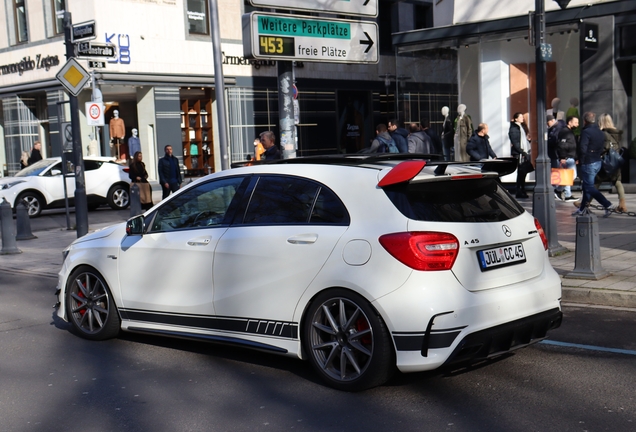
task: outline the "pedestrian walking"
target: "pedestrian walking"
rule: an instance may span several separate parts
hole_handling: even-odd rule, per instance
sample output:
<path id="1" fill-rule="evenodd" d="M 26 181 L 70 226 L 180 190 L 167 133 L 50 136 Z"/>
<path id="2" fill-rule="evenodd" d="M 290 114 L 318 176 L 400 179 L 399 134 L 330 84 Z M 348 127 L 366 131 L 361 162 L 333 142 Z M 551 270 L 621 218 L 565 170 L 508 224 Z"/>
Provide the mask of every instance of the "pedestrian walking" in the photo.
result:
<path id="1" fill-rule="evenodd" d="M 586 112 L 584 115 L 584 126 L 581 132 L 580 144 L 578 154 L 580 165 L 580 176 L 582 181 L 583 195 L 580 206 L 581 207 L 571 214 L 575 216 L 588 214 L 587 204 L 594 198 L 604 207 L 605 211 L 604 217 L 608 217 L 616 208 L 595 186 L 594 182 L 596 177 L 602 166 L 601 156 L 605 147 L 605 134 L 600 129 L 596 123 L 596 115 L 592 112 Z"/>
<path id="2" fill-rule="evenodd" d="M 558 162 L 558 167 L 573 170 L 573 178 L 577 177 L 576 165 L 577 151 L 577 141 L 574 132 L 579 127 L 579 121 L 577 116 L 570 116 L 566 118 L 566 126 L 557 131 L 557 143 L 556 150 Z M 572 196 L 571 190 L 571 186 L 557 186 L 555 190 L 555 197 L 563 201 L 569 202 L 578 201 L 577 197 Z"/>
<path id="3" fill-rule="evenodd" d="M 32 148 L 30 157 L 29 157 L 28 161 L 28 165 L 31 165 L 43 159 L 43 158 L 41 154 L 41 145 L 40 141 L 35 141 Z"/>
<path id="4" fill-rule="evenodd" d="M 401 126 L 402 124 L 399 120 L 395 119 L 389 120 L 387 128 L 397 147 L 400 153 L 408 153 L 408 144 L 407 139 L 409 132 Z"/>
<path id="5" fill-rule="evenodd" d="M 144 163 L 142 154 L 140 151 L 136 151 L 129 166 L 129 177 L 132 183 L 137 184 L 139 189 L 141 206 L 143 210 L 147 210 L 153 206 L 152 197 L 152 190 L 149 182 L 148 181 L 148 174 Z"/>
<path id="6" fill-rule="evenodd" d="M 260 134 L 260 140 L 264 149 L 263 158 L 266 160 L 278 160 L 282 158 L 280 151 L 278 147 L 275 143 L 275 134 L 271 131 L 265 131 Z"/>
<path id="7" fill-rule="evenodd" d="M 620 154 L 624 151 L 620 144 L 622 137 L 623 131 L 616 128 L 610 114 L 604 113 L 599 116 L 598 122 L 599 128 L 605 133 L 605 148 L 604 153 L 609 152 L 610 148 Z M 616 189 L 619 199 L 617 210 L 621 212 L 627 212 L 624 187 L 621 181 L 621 170 L 620 168 L 616 170 L 616 172 L 605 176 L 602 170 L 596 177 L 595 186 L 597 189 L 602 181 L 609 181 Z"/>

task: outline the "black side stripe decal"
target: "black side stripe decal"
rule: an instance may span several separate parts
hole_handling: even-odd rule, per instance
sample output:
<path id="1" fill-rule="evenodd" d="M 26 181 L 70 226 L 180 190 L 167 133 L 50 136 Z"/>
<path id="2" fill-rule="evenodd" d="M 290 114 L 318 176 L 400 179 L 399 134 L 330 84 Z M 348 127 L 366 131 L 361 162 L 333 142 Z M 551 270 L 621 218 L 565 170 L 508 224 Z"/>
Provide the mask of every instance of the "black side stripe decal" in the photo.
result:
<path id="1" fill-rule="evenodd" d="M 192 315 L 188 315 L 154 312 L 138 310 L 120 309 L 121 319 L 128 320 L 182 326 L 212 330 L 227 331 L 249 334 L 267 335 L 281 338 L 294 339 L 298 339 L 298 324 L 293 322 L 277 321 L 248 318 L 235 318 L 211 316 Z"/>

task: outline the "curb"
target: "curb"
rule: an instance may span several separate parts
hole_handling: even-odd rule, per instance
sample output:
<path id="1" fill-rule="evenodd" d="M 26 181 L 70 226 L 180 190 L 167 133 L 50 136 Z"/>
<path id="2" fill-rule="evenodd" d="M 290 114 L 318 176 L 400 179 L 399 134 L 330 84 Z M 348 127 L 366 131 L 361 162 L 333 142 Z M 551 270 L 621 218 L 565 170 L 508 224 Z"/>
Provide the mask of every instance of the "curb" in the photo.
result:
<path id="1" fill-rule="evenodd" d="M 588 288 L 562 287 L 562 302 L 580 303 L 598 305 L 618 307 L 636 308 L 636 292 L 629 292 L 596 288 L 592 289 Z"/>

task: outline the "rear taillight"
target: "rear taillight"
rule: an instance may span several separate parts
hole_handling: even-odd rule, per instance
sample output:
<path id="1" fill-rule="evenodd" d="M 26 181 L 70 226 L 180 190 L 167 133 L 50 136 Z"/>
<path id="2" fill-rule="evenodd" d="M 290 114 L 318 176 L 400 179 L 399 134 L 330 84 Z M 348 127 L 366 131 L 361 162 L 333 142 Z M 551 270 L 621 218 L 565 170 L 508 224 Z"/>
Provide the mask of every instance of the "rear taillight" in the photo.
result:
<path id="1" fill-rule="evenodd" d="M 428 271 L 434 271 L 447 270 L 451 269 L 456 259 L 459 249 L 459 243 L 456 237 L 452 234 L 439 232 L 403 232 L 383 235 L 379 239 L 380 244 L 394 257 L 402 263 L 415 270 Z"/>
<path id="2" fill-rule="evenodd" d="M 548 250 L 548 240 L 542 227 L 540 223 L 537 218 L 534 218 L 534 220 L 535 226 L 539 234 L 543 244 L 545 250 Z"/>
<path id="3" fill-rule="evenodd" d="M 127 173 L 129 173 L 129 167 L 125 167 L 124 169 L 123 167 L 123 171 Z"/>

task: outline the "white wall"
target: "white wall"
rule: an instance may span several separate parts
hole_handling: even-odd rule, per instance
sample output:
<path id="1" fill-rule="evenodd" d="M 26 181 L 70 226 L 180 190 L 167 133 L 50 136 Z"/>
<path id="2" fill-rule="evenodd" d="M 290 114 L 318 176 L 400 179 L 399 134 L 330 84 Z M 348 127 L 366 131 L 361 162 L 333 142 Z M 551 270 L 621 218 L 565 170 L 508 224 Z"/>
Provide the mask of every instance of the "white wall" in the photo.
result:
<path id="1" fill-rule="evenodd" d="M 443 0 L 438 3 L 434 3 L 435 26 L 444 26 L 463 23 L 494 20 L 514 16 L 527 15 L 529 11 L 535 10 L 535 0 Z M 570 8 L 584 6 L 589 4 L 606 3 L 613 0 L 571 0 L 568 6 Z M 560 8 L 556 2 L 551 0 L 545 0 L 545 11 L 559 10 Z"/>

